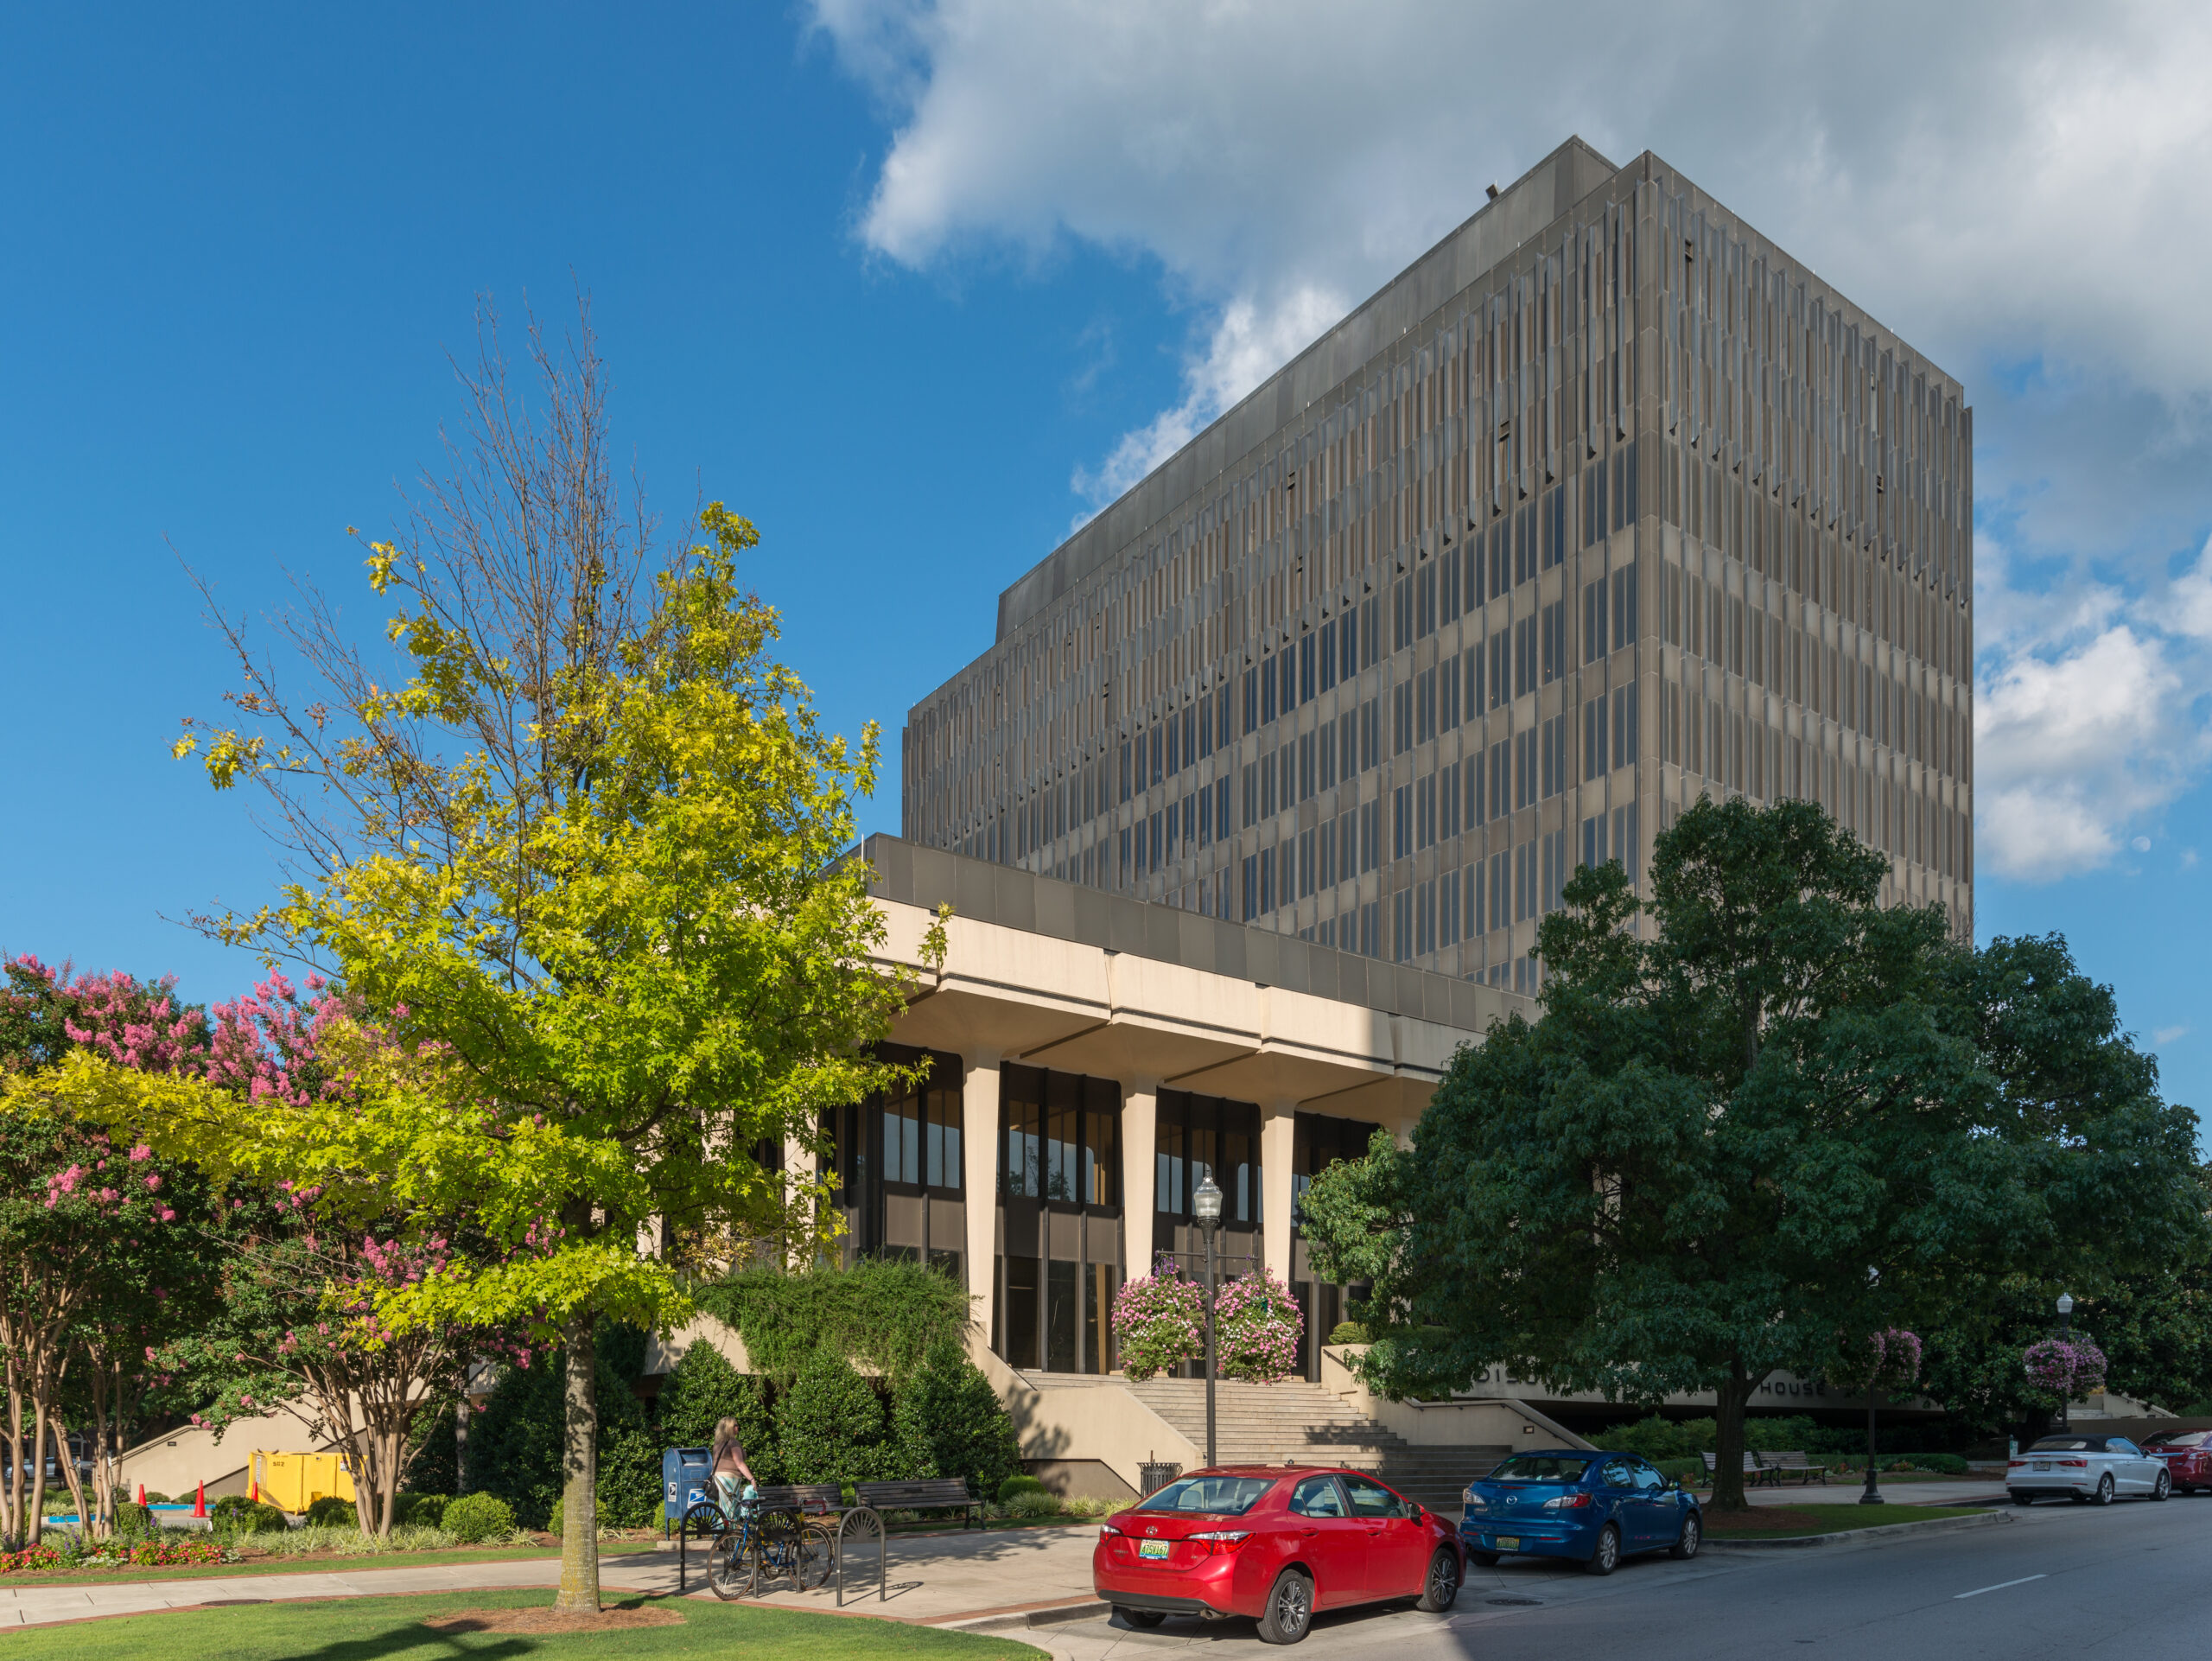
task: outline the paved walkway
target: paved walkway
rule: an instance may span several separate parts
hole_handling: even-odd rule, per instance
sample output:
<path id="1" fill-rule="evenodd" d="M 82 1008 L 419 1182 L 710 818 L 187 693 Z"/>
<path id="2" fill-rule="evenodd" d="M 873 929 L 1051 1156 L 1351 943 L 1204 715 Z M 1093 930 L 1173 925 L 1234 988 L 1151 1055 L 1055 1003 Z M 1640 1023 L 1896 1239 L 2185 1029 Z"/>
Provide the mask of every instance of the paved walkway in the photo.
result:
<path id="1" fill-rule="evenodd" d="M 892 1539 L 886 1572 L 887 1595 L 879 1601 L 872 1558 L 857 1557 L 849 1569 L 845 1613 L 880 1615 L 924 1624 L 957 1624 L 1092 1600 L 1090 1563 L 1096 1524 Z M 0 1582 L 0 1628 L 207 1605 L 477 1589 L 552 1587 L 560 1577 L 557 1558 L 450 1565 L 423 1564 L 369 1569 L 53 1586 Z M 676 1552 L 666 1550 L 607 1556 L 601 1562 L 603 1588 L 658 1594 L 676 1593 L 680 1572 Z M 834 1584 L 808 1594 L 782 1591 L 760 1601 L 783 1607 L 836 1612 Z M 702 1558 L 692 1556 L 687 1586 L 695 1594 L 705 1596 Z"/>

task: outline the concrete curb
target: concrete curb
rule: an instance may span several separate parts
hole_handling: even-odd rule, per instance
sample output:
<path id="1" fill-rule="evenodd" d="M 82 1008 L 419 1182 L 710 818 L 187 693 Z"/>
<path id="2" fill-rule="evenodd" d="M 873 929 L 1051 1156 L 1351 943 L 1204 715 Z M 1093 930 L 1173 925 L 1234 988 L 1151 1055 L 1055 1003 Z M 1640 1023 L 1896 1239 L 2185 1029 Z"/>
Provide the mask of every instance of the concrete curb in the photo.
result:
<path id="1" fill-rule="evenodd" d="M 1103 1601 L 1092 1599 L 1046 1607 L 965 1620 L 922 1623 L 937 1626 L 939 1630 L 984 1632 L 1021 1631 L 1078 1620 L 1102 1618 L 1111 1614 L 1111 1605 Z"/>
<path id="2" fill-rule="evenodd" d="M 1901 1537 L 2010 1524 L 2011 1518 L 2001 1511 L 1989 1511 L 1962 1517 L 1934 1518 L 1821 1534 L 1774 1538 L 1719 1539 L 1707 1537 L 1702 1543 L 1706 1550 L 1771 1550 L 1823 1548 L 1853 1543 L 1875 1543 Z"/>

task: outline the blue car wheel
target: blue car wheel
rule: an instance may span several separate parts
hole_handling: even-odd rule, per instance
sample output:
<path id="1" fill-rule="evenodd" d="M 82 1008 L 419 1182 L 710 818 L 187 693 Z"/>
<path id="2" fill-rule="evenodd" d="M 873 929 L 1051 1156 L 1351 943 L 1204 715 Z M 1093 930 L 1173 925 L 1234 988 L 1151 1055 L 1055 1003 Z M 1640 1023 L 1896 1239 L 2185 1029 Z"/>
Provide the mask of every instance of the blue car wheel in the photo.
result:
<path id="1" fill-rule="evenodd" d="M 1685 1511 L 1677 1540 L 1669 1550 L 1669 1555 L 1676 1560 L 1688 1560 L 1696 1555 L 1701 1543 L 1701 1522 L 1696 1511 Z"/>

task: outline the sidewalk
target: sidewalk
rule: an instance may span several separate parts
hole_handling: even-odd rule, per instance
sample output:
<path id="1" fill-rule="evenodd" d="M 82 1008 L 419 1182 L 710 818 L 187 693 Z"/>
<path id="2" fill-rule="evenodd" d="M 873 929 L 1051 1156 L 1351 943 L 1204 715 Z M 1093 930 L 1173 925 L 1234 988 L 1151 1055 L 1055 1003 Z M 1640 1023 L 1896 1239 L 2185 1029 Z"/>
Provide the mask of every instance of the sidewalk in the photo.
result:
<path id="1" fill-rule="evenodd" d="M 1879 1486 L 1883 1499 L 1891 1504 L 1942 1506 L 2005 1502 L 2009 1496 L 2000 1477 L 1971 1477 L 1955 1480 L 1884 1482 Z M 1783 1486 L 1747 1488 L 1745 1497 L 1753 1505 L 1789 1505 L 1857 1503 L 1864 1489 L 1864 1475 L 1832 1476 L 1827 1485 L 1789 1483 Z M 1710 1492 L 1700 1490 L 1700 1498 Z"/>
<path id="2" fill-rule="evenodd" d="M 849 1572 L 844 1613 L 880 1615 L 919 1624 L 950 1625 L 1092 1600 L 1090 1561 L 1097 1525 L 892 1538 L 887 1569 L 888 1597 L 878 1601 L 873 1554 L 856 1558 Z M 534 1561 L 366 1569 L 255 1575 L 54 1586 L 0 1583 L 0 1628 L 210 1605 L 431 1592 L 555 1586 L 560 1575 L 557 1558 Z M 674 1550 L 603 1557 L 603 1588 L 671 1595 L 677 1590 L 678 1562 Z M 835 1581 L 812 1593 L 778 1592 L 760 1601 L 810 1611 L 836 1613 Z M 705 1596 L 703 1558 L 694 1556 L 688 1581 L 693 1594 Z"/>

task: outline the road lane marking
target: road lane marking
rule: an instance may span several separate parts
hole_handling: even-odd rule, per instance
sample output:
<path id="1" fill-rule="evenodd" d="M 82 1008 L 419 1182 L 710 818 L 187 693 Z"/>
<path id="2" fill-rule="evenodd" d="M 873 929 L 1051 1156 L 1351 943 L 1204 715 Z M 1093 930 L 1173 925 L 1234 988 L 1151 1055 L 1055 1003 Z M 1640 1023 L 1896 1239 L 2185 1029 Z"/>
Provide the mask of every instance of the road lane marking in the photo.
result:
<path id="1" fill-rule="evenodd" d="M 2047 1577 L 2047 1574 L 2038 1574 L 1974 1590 L 1955 1595 L 1954 1601 L 1980 1595 L 1986 1593 L 2028 1583 Z"/>

